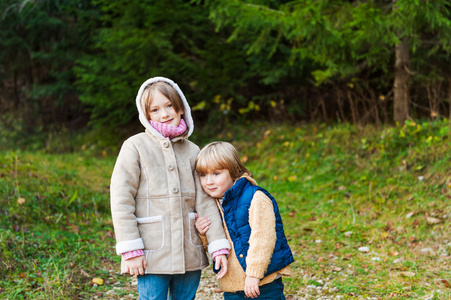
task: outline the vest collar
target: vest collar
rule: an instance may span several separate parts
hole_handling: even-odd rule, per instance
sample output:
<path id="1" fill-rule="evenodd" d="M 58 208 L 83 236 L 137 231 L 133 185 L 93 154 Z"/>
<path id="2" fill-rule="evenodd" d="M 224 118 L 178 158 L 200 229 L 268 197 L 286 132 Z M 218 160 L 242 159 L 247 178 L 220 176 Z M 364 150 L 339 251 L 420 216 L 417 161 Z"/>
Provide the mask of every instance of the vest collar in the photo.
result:
<path id="1" fill-rule="evenodd" d="M 235 182 L 235 184 L 227 191 L 226 192 L 224 196 L 223 205 L 230 201 L 230 200 L 235 199 L 241 195 L 246 186 L 251 184 L 248 180 L 247 178 L 243 177 L 241 178 Z"/>

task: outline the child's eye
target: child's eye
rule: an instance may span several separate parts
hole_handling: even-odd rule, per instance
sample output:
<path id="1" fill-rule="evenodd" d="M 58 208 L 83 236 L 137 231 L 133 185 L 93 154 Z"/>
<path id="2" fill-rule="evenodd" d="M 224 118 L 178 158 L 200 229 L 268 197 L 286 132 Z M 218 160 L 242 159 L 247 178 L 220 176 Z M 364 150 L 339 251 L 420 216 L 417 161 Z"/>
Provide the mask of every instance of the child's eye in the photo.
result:
<path id="1" fill-rule="evenodd" d="M 207 175 L 203 174 L 200 174 L 200 177 L 205 177 Z"/>
<path id="2" fill-rule="evenodd" d="M 168 108 L 172 108 L 174 106 L 172 104 L 168 104 L 167 106 Z"/>
<path id="3" fill-rule="evenodd" d="M 150 111 L 154 113 L 158 112 L 158 109 L 154 109 L 152 110 Z"/>
<path id="4" fill-rule="evenodd" d="M 220 172 L 214 172 L 213 174 L 217 176 L 220 175 Z"/>

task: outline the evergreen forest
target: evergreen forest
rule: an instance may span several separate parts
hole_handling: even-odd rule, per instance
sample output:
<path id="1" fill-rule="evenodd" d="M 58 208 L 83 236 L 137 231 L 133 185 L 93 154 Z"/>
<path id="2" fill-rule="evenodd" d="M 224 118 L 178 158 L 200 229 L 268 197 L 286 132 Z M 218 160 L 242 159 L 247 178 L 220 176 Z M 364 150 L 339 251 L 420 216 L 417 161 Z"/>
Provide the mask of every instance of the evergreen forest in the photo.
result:
<path id="1" fill-rule="evenodd" d="M 137 122 L 133 102 L 140 84 L 149 77 L 163 76 L 173 79 L 184 91 L 194 111 L 196 121 L 211 126 L 246 120 L 346 122 L 357 124 L 401 124 L 406 120 L 448 118 L 450 113 L 451 89 L 451 7 L 448 1 L 394 0 L 361 1 L 311 0 L 279 1 L 195 0 L 191 1 L 171 0 L 167 1 L 43 0 L 28 1 L 2 0 L 0 4 L 0 111 L 5 125 L 25 131 L 26 135 L 53 132 L 71 132 L 85 128 L 105 128 L 109 131 Z"/>

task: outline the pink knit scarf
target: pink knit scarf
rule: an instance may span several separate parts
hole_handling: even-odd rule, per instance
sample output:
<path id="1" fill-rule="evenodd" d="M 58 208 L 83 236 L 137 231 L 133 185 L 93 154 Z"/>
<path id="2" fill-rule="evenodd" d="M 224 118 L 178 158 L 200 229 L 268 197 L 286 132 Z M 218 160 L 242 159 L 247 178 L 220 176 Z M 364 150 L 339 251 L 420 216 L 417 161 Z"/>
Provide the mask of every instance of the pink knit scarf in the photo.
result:
<path id="1" fill-rule="evenodd" d="M 150 124 L 154 128 L 165 137 L 167 137 L 172 140 L 174 138 L 182 134 L 186 131 L 187 127 L 185 122 L 182 118 L 178 126 L 176 126 L 168 125 L 164 123 L 156 122 L 149 120 Z"/>

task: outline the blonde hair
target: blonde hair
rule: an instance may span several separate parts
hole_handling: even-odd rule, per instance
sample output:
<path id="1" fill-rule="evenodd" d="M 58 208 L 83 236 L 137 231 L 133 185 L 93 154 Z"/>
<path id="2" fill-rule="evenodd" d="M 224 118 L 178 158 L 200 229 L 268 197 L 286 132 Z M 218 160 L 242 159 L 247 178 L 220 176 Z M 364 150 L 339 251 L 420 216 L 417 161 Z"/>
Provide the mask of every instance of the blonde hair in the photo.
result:
<path id="1" fill-rule="evenodd" d="M 150 120 L 150 110 L 153 99 L 156 92 L 157 91 L 161 92 L 164 96 L 168 98 L 173 106 L 174 109 L 177 113 L 181 111 L 183 115 L 185 109 L 184 104 L 180 96 L 174 88 L 168 83 L 161 81 L 159 81 L 154 83 L 147 86 L 144 90 L 141 97 L 141 105 L 143 109 L 146 119 Z"/>
<path id="2" fill-rule="evenodd" d="M 244 166 L 240 159 L 237 151 L 234 146 L 226 142 L 219 141 L 217 142 L 213 142 L 205 146 L 200 152 L 197 157 L 196 162 L 196 172 L 199 174 L 204 174 L 210 172 L 208 171 L 227 169 L 229 172 L 233 180 L 239 179 L 242 175 L 246 175 L 250 177 L 253 177 L 252 173 Z"/>

